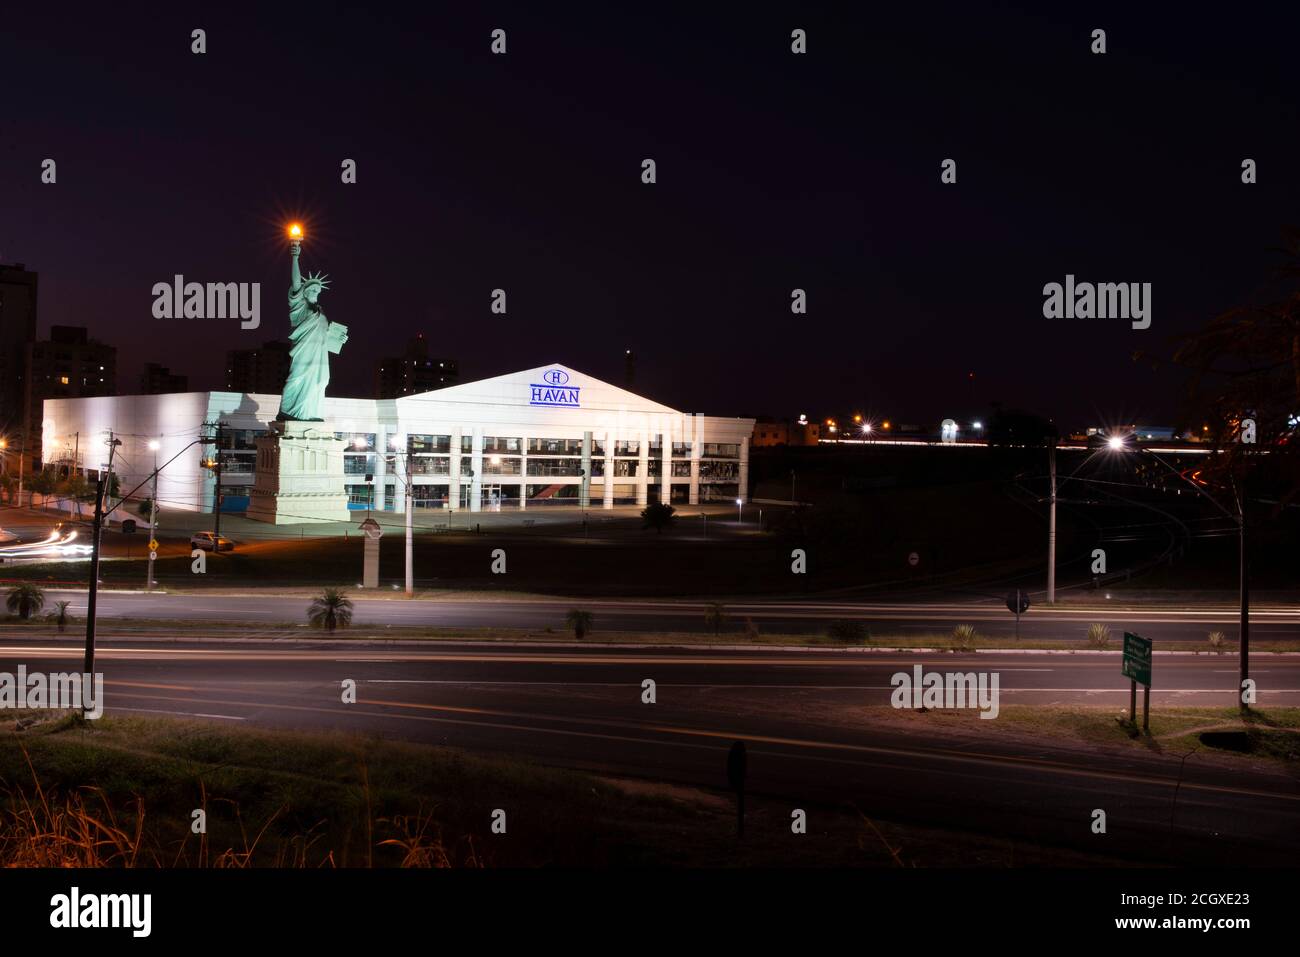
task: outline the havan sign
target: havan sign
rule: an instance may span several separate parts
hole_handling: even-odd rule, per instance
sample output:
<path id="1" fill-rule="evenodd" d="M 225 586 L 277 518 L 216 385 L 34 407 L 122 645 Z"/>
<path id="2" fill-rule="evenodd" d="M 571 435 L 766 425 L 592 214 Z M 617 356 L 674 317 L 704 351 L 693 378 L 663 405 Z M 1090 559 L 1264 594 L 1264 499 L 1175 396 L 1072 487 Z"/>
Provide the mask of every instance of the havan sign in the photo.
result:
<path id="1" fill-rule="evenodd" d="M 580 387 L 568 385 L 569 377 L 568 373 L 560 369 L 549 369 L 541 375 L 545 384 L 530 384 L 530 397 L 529 404 L 535 406 L 566 407 L 580 407 Z"/>

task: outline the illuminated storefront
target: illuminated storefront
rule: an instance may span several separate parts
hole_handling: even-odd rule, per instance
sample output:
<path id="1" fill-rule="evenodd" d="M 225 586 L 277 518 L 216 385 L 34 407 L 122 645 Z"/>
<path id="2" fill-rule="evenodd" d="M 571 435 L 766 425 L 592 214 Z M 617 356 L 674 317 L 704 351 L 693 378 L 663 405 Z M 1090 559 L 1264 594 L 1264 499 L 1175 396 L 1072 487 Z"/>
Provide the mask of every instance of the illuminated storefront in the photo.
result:
<path id="1" fill-rule="evenodd" d="M 749 443 L 755 420 L 683 413 L 558 364 L 384 401 L 327 397 L 321 430 L 344 440 L 341 467 L 351 509 L 404 510 L 408 483 L 413 507 L 476 511 L 559 506 L 606 508 L 660 501 L 686 505 L 747 499 Z M 216 493 L 216 473 L 207 463 L 220 456 L 223 511 L 241 511 L 246 508 L 257 465 L 257 437 L 266 433 L 279 408 L 279 395 L 194 391 L 180 394 L 46 400 L 44 407 L 44 461 L 96 473 L 107 467 L 109 431 L 119 440 L 113 463 L 125 493 L 151 473 L 156 455 L 160 465 L 178 456 L 160 472 L 158 498 L 164 507 L 211 511 Z M 218 433 L 221 446 L 189 443 Z"/>

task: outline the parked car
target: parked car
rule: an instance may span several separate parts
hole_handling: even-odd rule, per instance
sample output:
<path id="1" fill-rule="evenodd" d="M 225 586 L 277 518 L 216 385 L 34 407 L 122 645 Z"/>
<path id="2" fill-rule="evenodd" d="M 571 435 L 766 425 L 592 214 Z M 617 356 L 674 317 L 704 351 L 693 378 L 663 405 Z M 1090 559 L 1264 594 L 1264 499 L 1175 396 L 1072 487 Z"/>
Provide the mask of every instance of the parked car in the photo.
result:
<path id="1" fill-rule="evenodd" d="M 190 543 L 192 548 L 217 551 L 234 549 L 234 543 L 224 537 L 218 536 L 211 532 L 199 532 L 191 536 Z"/>

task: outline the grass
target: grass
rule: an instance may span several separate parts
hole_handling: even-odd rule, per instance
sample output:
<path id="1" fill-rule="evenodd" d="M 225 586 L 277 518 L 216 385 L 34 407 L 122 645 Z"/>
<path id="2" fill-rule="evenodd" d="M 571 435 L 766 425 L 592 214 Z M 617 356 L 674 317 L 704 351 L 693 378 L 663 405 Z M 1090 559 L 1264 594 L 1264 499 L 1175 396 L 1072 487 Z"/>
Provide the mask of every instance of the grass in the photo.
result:
<path id="1" fill-rule="evenodd" d="M 567 606 L 557 603 L 555 626 L 540 629 L 415 625 L 375 625 L 364 622 L 364 603 L 356 614 L 363 616 L 348 629 L 331 635 L 309 628 L 306 622 L 271 621 L 254 623 L 213 620 L 101 617 L 96 628 L 99 637 L 152 636 L 194 641 L 207 637 L 236 637 L 254 639 L 283 639 L 379 641 L 390 640 L 555 642 L 572 640 L 572 631 L 563 623 Z M 827 633 L 786 633 L 765 631 L 763 618 L 754 621 L 755 630 L 748 630 L 743 622 L 733 622 L 716 634 L 701 621 L 699 632 L 665 632 L 602 630 L 599 609 L 595 610 L 594 629 L 584 636 L 583 644 L 644 644 L 649 645 L 728 644 L 841 648 L 847 647 L 989 651 L 1010 650 L 1098 651 L 1084 638 L 1039 639 L 990 636 L 978 631 L 971 643 L 950 633 L 896 634 L 864 630 L 859 640 L 850 643 Z M 15 616 L 0 616 L 0 637 L 34 635 L 59 637 L 55 622 L 46 619 L 23 621 Z M 1237 642 L 1228 640 L 1216 649 L 1197 631 L 1198 637 L 1181 640 L 1160 640 L 1156 650 L 1235 655 Z M 1300 652 L 1300 639 L 1264 639 L 1252 638 L 1251 649 L 1254 654 Z M 70 618 L 64 638 L 84 636 L 85 618 Z M 1113 642 L 1106 650 L 1118 655 L 1119 647 Z"/>
<path id="2" fill-rule="evenodd" d="M 791 804 L 751 795 L 744 842 L 735 839 L 732 797 L 720 792 L 556 770 L 509 758 L 474 756 L 448 749 L 345 735 L 263 730 L 147 717 L 106 718 L 96 722 L 27 714 L 41 720 L 18 732 L 9 721 L 0 732 L 0 866 L 217 867 L 575 866 L 596 868 L 658 866 L 1002 866 L 1028 863 L 1074 865 L 1114 863 L 1103 858 L 988 837 L 873 820 L 856 808 L 807 806 L 808 834 L 791 834 Z M 506 834 L 492 833 L 492 812 L 506 810 Z M 191 832 L 194 811 L 206 812 L 206 834 Z"/>
<path id="3" fill-rule="evenodd" d="M 1134 730 L 1127 722 L 1127 708 L 1003 705 L 996 720 L 980 720 L 975 711 L 954 709 L 923 712 L 876 708 L 867 710 L 880 719 L 889 720 L 891 715 L 914 726 L 917 722 L 939 727 L 964 728 L 984 734 L 1028 735 L 1037 738 L 1048 736 L 1081 746 L 1123 750 L 1140 750 L 1181 754 L 1196 748 L 1204 754 L 1271 759 L 1295 766 L 1300 762 L 1300 708 L 1255 709 L 1247 719 L 1236 709 L 1192 707 L 1152 708 L 1149 735 Z M 1226 735 L 1228 742 L 1244 743 L 1245 751 L 1216 744 L 1216 735 Z"/>

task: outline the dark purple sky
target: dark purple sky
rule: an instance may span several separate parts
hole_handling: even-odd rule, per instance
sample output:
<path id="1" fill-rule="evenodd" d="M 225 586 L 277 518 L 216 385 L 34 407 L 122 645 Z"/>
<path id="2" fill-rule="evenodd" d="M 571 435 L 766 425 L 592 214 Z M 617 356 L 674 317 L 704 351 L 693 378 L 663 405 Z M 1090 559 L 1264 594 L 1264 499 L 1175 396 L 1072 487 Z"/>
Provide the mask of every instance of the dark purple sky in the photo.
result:
<path id="1" fill-rule="evenodd" d="M 621 383 L 623 349 L 636 351 L 639 391 L 686 411 L 780 415 L 868 408 L 905 420 L 983 414 L 992 399 L 1077 423 L 1105 419 L 1172 421 L 1182 380 L 1131 361 L 1134 349 L 1170 352 L 1174 338 L 1257 289 L 1267 277 L 1282 224 L 1300 222 L 1300 131 L 1293 66 L 1297 23 L 1260 10 L 1203 16 L 1187 6 L 1144 12 L 1095 5 L 1025 12 L 927 4 L 891 12 L 869 4 L 736 6 L 528 4 L 459 11 L 292 4 L 277 10 L 162 6 L 152 17 L 109 5 L 6 10 L 0 44 L 0 258 L 41 272 L 41 325 L 82 324 L 120 349 L 120 388 L 130 392 L 143 361 L 163 361 L 199 387 L 220 386 L 225 351 L 287 333 L 285 221 L 298 215 L 310 229 L 303 265 L 331 273 L 326 314 L 350 327 L 352 338 L 335 362 L 332 393 L 369 395 L 374 361 L 421 331 L 471 379 L 555 361 Z M 233 320 L 154 320 L 150 287 L 178 272 L 190 280 L 262 282 L 263 328 L 243 332 Z M 1140 333 L 1121 320 L 1045 320 L 1041 287 L 1069 273 L 1090 281 L 1153 282 L 1153 327 Z M 809 291 L 809 315 L 790 315 L 793 287 Z M 488 312 L 493 287 L 508 290 L 508 316 Z M 791 28 L 808 30 L 809 54 L 789 53 Z M 508 30 L 508 55 L 489 54 L 489 32 Z M 1259 161 L 1259 184 L 1240 184 L 1242 158 Z M 42 158 L 58 160 L 58 185 L 39 183 Z M 1092 28 L 1107 29 L 1109 53 L 1089 54 Z M 939 184 L 943 158 L 958 160 L 958 184 Z M 642 158 L 657 160 L 659 183 L 640 184 Z M 207 29 L 208 53 L 190 54 L 192 28 Z M 358 161 L 358 185 L 340 183 L 342 159 Z"/>

